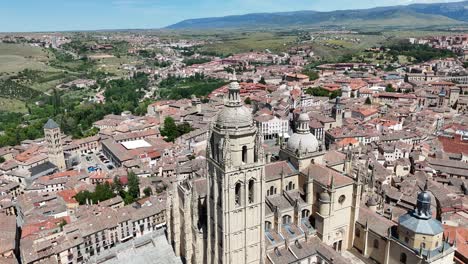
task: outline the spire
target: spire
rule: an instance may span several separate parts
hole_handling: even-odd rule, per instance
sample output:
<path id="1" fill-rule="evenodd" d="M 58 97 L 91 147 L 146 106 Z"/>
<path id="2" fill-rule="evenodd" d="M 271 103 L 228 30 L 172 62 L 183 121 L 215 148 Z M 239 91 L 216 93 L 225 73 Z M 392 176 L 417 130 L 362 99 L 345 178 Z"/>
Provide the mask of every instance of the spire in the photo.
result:
<path id="1" fill-rule="evenodd" d="M 424 192 L 427 192 L 428 190 L 428 179 L 426 179 L 424 187 L 423 191 L 424 189 Z"/>
<path id="2" fill-rule="evenodd" d="M 333 190 L 335 186 L 334 187 L 335 184 L 334 175 L 331 176 L 330 185 L 331 189 Z"/>

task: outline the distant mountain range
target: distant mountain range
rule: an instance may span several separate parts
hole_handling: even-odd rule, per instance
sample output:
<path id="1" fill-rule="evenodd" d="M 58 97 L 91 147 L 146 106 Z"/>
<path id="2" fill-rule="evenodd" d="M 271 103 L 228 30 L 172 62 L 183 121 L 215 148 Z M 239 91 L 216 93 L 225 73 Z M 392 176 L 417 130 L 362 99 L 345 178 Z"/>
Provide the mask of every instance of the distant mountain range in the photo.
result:
<path id="1" fill-rule="evenodd" d="M 468 22 L 468 1 L 461 2 L 422 4 L 415 4 L 404 6 L 400 6 L 380 7 L 368 9 L 352 10 L 343 10 L 326 12 L 310 11 L 284 12 L 278 13 L 255 13 L 242 15 L 194 19 L 185 20 L 167 27 L 169 29 L 213 29 L 236 28 L 254 28 L 277 27 L 294 27 L 317 26 L 377 26 L 400 27 L 422 27 L 440 25 L 447 25 L 462 24 Z"/>

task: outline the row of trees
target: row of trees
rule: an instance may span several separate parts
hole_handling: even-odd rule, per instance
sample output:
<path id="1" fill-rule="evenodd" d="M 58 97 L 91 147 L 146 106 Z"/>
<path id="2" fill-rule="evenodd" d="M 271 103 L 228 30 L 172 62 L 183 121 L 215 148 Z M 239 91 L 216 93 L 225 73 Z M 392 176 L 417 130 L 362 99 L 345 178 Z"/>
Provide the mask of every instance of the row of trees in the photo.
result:
<path id="1" fill-rule="evenodd" d="M 341 90 L 338 90 L 331 92 L 328 90 L 321 87 L 313 87 L 306 89 L 306 93 L 314 96 L 323 97 L 328 97 L 331 99 L 333 99 L 339 96 L 341 96 Z"/>
<path id="2" fill-rule="evenodd" d="M 136 201 L 140 196 L 139 178 L 133 172 L 129 172 L 127 176 L 128 180 L 127 191 L 118 177 L 114 178 L 113 184 L 106 182 L 103 184 L 97 184 L 94 192 L 87 191 L 82 191 L 75 195 L 76 201 L 81 205 L 86 204 L 87 202 L 95 204 L 115 197 L 120 194 L 125 204 L 130 204 Z M 152 191 L 150 187 L 144 189 L 144 194 L 148 196 L 152 195 Z"/>
<path id="3" fill-rule="evenodd" d="M 387 52 L 394 57 L 401 55 L 414 58 L 416 63 L 420 63 L 428 61 L 433 59 L 453 57 L 457 55 L 451 51 L 442 49 L 438 49 L 431 47 L 427 45 L 416 45 L 412 44 L 407 41 L 403 41 L 396 44 L 389 46 L 390 51 Z"/>

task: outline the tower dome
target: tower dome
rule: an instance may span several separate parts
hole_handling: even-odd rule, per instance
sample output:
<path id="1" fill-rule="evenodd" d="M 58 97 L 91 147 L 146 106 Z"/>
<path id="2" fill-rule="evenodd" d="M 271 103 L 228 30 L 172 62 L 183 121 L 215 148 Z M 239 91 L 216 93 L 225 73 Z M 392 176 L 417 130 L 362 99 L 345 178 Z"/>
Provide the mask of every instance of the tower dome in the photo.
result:
<path id="1" fill-rule="evenodd" d="M 216 120 L 216 126 L 220 128 L 236 128 L 249 127 L 253 125 L 253 119 L 251 111 L 246 107 L 242 104 L 240 96 L 240 88 L 239 83 L 233 82 L 229 84 L 228 95 L 225 102 L 225 106 L 218 114 Z"/>
<path id="2" fill-rule="evenodd" d="M 428 191 L 428 183 L 427 180 L 424 187 L 424 191 L 420 192 L 417 197 L 417 203 L 415 211 L 415 216 L 419 218 L 426 219 L 428 219 L 432 217 L 431 206 L 431 196 L 429 192 Z"/>
<path id="3" fill-rule="evenodd" d="M 314 135 L 310 133 L 309 123 L 310 119 L 307 113 L 301 113 L 298 118 L 297 132 L 292 135 L 289 139 L 287 145 L 288 149 L 294 152 L 304 153 L 308 153 L 317 151 L 319 147 L 319 143 Z"/>

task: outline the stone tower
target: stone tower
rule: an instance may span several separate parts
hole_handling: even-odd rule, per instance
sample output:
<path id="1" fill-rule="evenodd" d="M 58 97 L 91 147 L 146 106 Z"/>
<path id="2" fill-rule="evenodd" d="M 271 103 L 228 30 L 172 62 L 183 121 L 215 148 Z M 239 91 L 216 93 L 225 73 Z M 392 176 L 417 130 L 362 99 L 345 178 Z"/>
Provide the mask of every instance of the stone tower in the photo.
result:
<path id="1" fill-rule="evenodd" d="M 335 125 L 336 127 L 340 127 L 342 126 L 343 112 L 341 104 L 341 100 L 340 97 L 337 97 L 334 105 L 332 108 L 332 118 L 336 119 L 335 120 Z"/>
<path id="2" fill-rule="evenodd" d="M 53 120 L 50 118 L 44 126 L 44 131 L 45 137 L 47 144 L 48 155 L 49 161 L 59 168 L 59 170 L 65 170 L 66 168 L 65 160 L 63 150 L 61 139 L 61 133 L 59 125 Z"/>
<path id="3" fill-rule="evenodd" d="M 240 96 L 240 88 L 238 82 L 231 82 L 224 107 L 220 112 L 211 128 L 207 148 L 208 186 L 207 206 L 208 216 L 208 263 L 263 263 L 265 258 L 264 241 L 265 195 L 263 191 L 265 183 L 265 174 L 264 169 L 265 163 L 261 132 L 254 125 L 251 111 L 243 105 Z"/>

